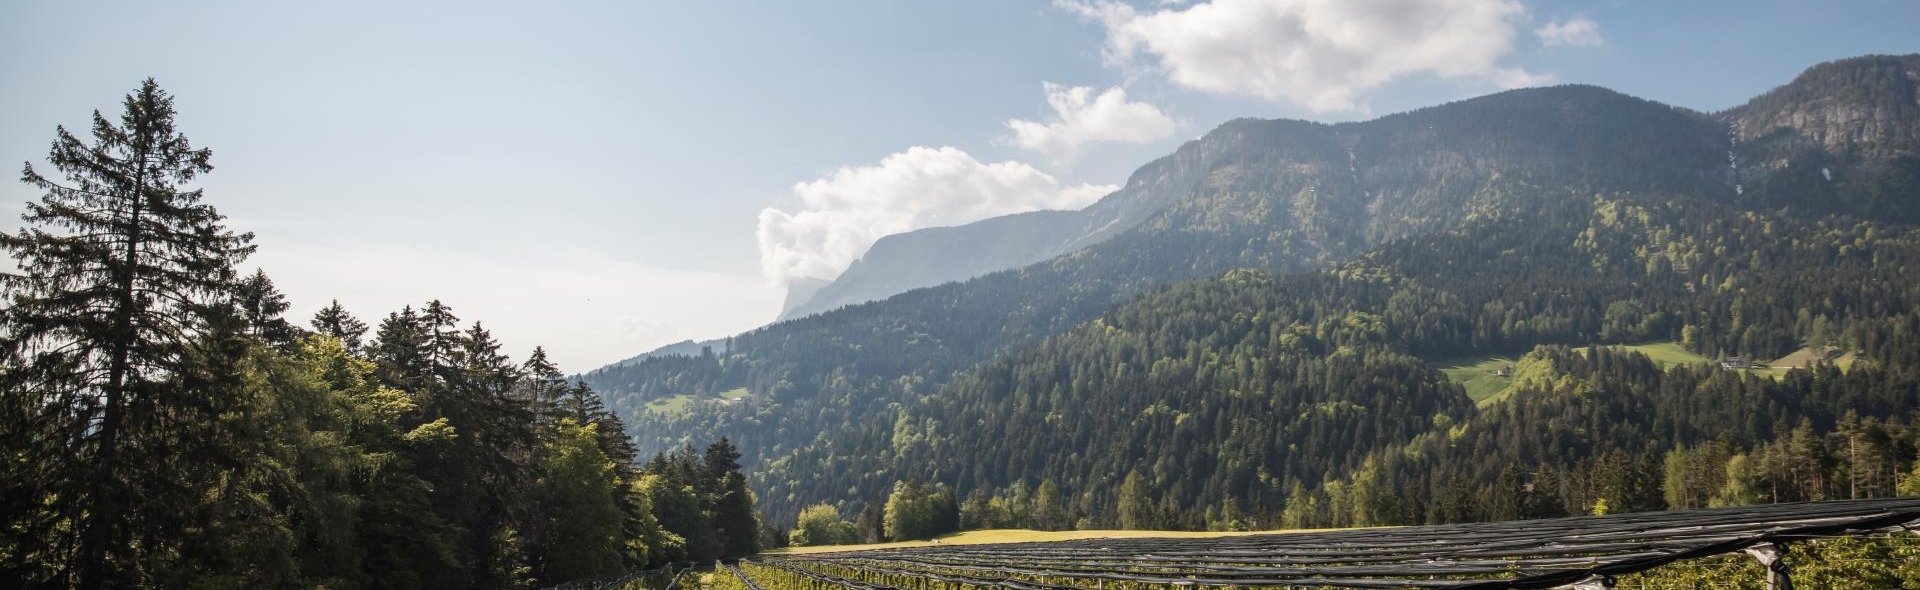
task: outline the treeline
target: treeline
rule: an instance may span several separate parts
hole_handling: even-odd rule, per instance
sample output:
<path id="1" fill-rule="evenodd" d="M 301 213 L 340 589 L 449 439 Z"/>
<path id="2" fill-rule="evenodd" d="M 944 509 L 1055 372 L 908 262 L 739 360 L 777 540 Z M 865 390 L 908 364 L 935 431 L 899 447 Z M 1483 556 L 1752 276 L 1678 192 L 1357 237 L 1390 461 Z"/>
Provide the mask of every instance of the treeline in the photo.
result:
<path id="1" fill-rule="evenodd" d="M 1329 272 L 1281 277 L 1246 270 L 1164 289 L 1027 350 L 1001 357 L 893 408 L 891 424 L 852 424 L 831 435 L 834 444 L 806 447 L 792 454 L 797 464 L 838 466 L 805 479 L 770 480 L 768 491 L 826 498 L 883 477 L 912 477 L 952 485 L 961 496 L 1010 505 L 1042 483 L 1059 486 L 1063 526 L 1199 529 L 1436 522 L 1591 512 L 1603 498 L 1614 512 L 1663 507 L 1667 455 L 1711 447 L 1724 434 L 1731 455 L 1777 445 L 1806 418 L 1816 439 L 1830 437 L 1848 409 L 1876 429 L 1875 479 L 1849 490 L 1863 496 L 1892 494 L 1893 471 L 1908 472 L 1915 445 L 1907 415 L 1920 405 L 1911 371 L 1920 349 L 1915 308 L 1920 235 L 1871 223 L 1740 214 L 1719 206 L 1619 195 L 1567 200 L 1531 213 L 1491 215 L 1459 232 L 1399 240 Z M 1701 353 L 1775 357 L 1802 346 L 1835 346 L 1858 352 L 1848 371 L 1796 371 L 1777 381 L 1701 366 L 1622 378 L 1646 396 L 1625 396 L 1623 385 L 1595 386 L 1573 406 L 1509 416 L 1537 402 L 1519 386 L 1498 404 L 1479 409 L 1426 360 L 1463 354 L 1675 339 Z M 1534 356 L 1519 364 L 1523 374 L 1574 384 L 1575 371 Z M 1557 494 L 1505 505 L 1486 504 L 1503 481 Z M 980 510 L 1010 516 L 976 526 L 1033 526 L 1032 510 Z M 1552 448 L 1551 477 L 1535 482 L 1543 461 L 1511 453 Z M 1728 466 L 1717 458 L 1674 460 L 1709 471 Z M 1618 365 L 1620 354 L 1602 346 L 1591 358 Z M 1591 398 L 1627 404 L 1598 410 Z M 1839 466 L 1823 458 L 1825 482 Z"/>
<path id="2" fill-rule="evenodd" d="M 752 499 L 726 440 L 714 444 L 692 474 L 658 464 L 639 469 L 622 423 L 584 382 L 568 382 L 540 348 L 516 364 L 478 321 L 466 326 L 439 300 L 388 314 L 367 341 L 368 327 L 335 302 L 301 328 L 282 316 L 290 306 L 263 272 L 243 276 L 235 270 L 254 249 L 251 235 L 229 231 L 219 213 L 185 185 L 211 170 L 209 150 L 195 148 L 175 130 L 172 99 L 149 80 L 128 98 L 118 123 L 96 114 L 90 143 L 59 129 L 49 160 L 62 178 L 44 176 L 29 164 L 24 179 L 47 194 L 27 207 L 22 230 L 0 236 L 17 269 L 0 276 L 7 304 L 0 322 L 0 577 L 21 588 L 199 587 L 208 588 L 525 588 L 695 559 L 751 553 L 757 545 Z"/>
<path id="3" fill-rule="evenodd" d="M 913 478 L 894 483 L 890 494 L 881 501 L 868 503 L 856 522 L 847 522 L 833 505 L 824 503 L 811 506 L 801 511 L 794 527 L 786 537 L 786 543 L 795 546 L 837 545 L 891 541 L 923 540 L 966 529 L 986 528 L 978 522 L 968 522 L 968 518 L 979 518 L 977 513 L 968 513 L 958 503 L 952 489 L 942 484 L 930 484 Z"/>
<path id="4" fill-rule="evenodd" d="M 1462 522 L 1920 494 L 1920 467 L 1917 463 L 1920 373 L 1861 360 L 1845 371 L 1830 363 L 1776 380 L 1702 365 L 1663 368 L 1642 355 L 1597 347 L 1589 349 L 1543 348 L 1522 359 L 1514 393 L 1464 424 L 1407 446 L 1374 453 L 1352 474 L 1292 492 L 1277 524 L 1290 527 L 1345 526 Z"/>
<path id="5" fill-rule="evenodd" d="M 1081 251 L 1034 265 L 763 328 L 734 337 L 726 352 L 610 367 L 585 376 L 622 410 L 641 448 L 671 448 L 688 439 L 733 438 L 777 518 L 785 523 L 804 505 L 831 498 L 850 511 L 852 502 L 882 494 L 904 474 L 891 473 L 896 434 L 910 437 L 927 424 L 911 409 L 964 375 L 1074 329 L 1173 284 L 1250 267 L 1283 276 L 1338 267 L 1364 255 L 1384 263 L 1346 269 L 1448 290 L 1490 308 L 1393 328 L 1419 332 L 1412 341 L 1389 340 L 1386 349 L 1420 358 L 1476 351 L 1523 352 L 1535 345 L 1677 339 L 1706 354 L 1748 354 L 1772 358 L 1798 347 L 1803 339 L 1863 341 L 1870 337 L 1838 325 L 1855 310 L 1795 304 L 1809 316 L 1782 321 L 1780 304 L 1745 284 L 1750 272 L 1796 273 L 1802 265 L 1839 264 L 1836 283 L 1809 284 L 1845 305 L 1910 302 L 1881 298 L 1888 286 L 1847 282 L 1885 236 L 1858 233 L 1890 228 L 1835 218 L 1795 217 L 1805 211 L 1867 214 L 1843 206 L 1752 214 L 1740 207 L 1800 202 L 1797 197 L 1756 201 L 1767 188 L 1738 189 L 1727 173 L 1726 124 L 1709 117 L 1591 87 L 1567 86 L 1508 92 L 1365 122 L 1325 125 L 1296 121 L 1234 120 L 1142 169 L 1112 205 L 1158 211 L 1139 226 Z M 1595 222 L 1596 195 L 1625 206 L 1661 210 L 1653 219 L 1666 226 L 1671 209 L 1683 221 L 1666 233 L 1624 215 L 1615 226 Z M 735 404 L 699 397 L 684 412 L 648 412 L 644 405 L 658 397 L 746 388 L 752 396 Z M 1791 236 L 1832 231 L 1859 243 L 1844 251 L 1796 249 Z M 1494 223 L 1521 239 L 1475 244 L 1458 236 Z M 1399 304 L 1417 310 L 1424 301 L 1411 293 Z M 1484 286 L 1469 283 L 1484 276 L 1504 279 Z M 1766 289 L 1797 289 L 1773 279 Z"/>

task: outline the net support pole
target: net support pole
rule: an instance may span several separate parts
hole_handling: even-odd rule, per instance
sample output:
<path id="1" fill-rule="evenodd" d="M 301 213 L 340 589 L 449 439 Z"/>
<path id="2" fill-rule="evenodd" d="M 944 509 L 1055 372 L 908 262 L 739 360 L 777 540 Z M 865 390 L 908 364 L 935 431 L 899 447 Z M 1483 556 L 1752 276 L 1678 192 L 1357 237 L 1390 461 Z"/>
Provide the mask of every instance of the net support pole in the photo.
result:
<path id="1" fill-rule="evenodd" d="M 1772 543 L 1768 543 L 1746 548 L 1746 552 L 1751 555 L 1767 569 L 1767 586 L 1769 590 L 1793 590 L 1787 566 L 1784 559 L 1787 553 L 1787 548 L 1784 544 Z"/>

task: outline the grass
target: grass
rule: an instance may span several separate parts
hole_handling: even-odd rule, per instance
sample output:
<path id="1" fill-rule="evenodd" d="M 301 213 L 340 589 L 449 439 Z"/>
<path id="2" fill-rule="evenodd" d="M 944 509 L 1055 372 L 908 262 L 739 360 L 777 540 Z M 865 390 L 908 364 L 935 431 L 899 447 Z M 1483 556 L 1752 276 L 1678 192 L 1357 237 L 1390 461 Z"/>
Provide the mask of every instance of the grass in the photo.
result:
<path id="1" fill-rule="evenodd" d="M 1518 357 L 1501 355 L 1481 356 L 1437 362 L 1444 374 L 1452 381 L 1463 386 L 1471 399 L 1477 403 L 1492 397 L 1509 386 L 1513 377 L 1496 375 L 1497 370 L 1512 366 Z"/>
<path id="2" fill-rule="evenodd" d="M 1845 353 L 1835 347 L 1829 347 L 1819 350 L 1809 347 L 1804 348 L 1772 362 L 1770 366 L 1783 368 L 1810 367 L 1826 359 L 1843 370 L 1850 368 L 1855 359 L 1855 355 L 1851 353 Z"/>
<path id="3" fill-rule="evenodd" d="M 669 397 L 652 400 L 646 406 L 647 410 L 657 413 L 672 415 L 683 413 L 687 410 L 692 400 L 691 396 L 684 394 L 680 394 Z"/>
<path id="4" fill-rule="evenodd" d="M 1620 348 L 1641 352 L 1662 365 L 1686 365 L 1715 362 L 1715 360 L 1694 353 L 1685 349 L 1675 342 L 1659 342 L 1622 346 Z M 1806 352 L 1806 348 L 1781 359 L 1766 363 L 1767 368 L 1740 369 L 1747 373 L 1779 379 L 1797 365 L 1788 363 L 1791 359 Z"/>
<path id="5" fill-rule="evenodd" d="M 1614 347 L 1644 354 L 1657 363 L 1667 366 L 1700 364 L 1713 362 L 1713 360 L 1694 353 L 1685 349 L 1675 342 L 1657 342 L 1629 345 L 1619 345 Z"/>
<path id="6" fill-rule="evenodd" d="M 1205 538 L 1300 532 L 1299 530 L 1285 530 L 1242 532 L 1205 532 L 1183 531 L 1129 530 L 1043 531 L 1020 529 L 993 529 L 962 532 L 939 537 L 939 545 L 965 545 L 1064 541 L 1109 538 Z M 769 555 L 783 555 L 930 546 L 936 544 L 931 541 L 907 541 L 899 542 L 852 545 L 793 547 L 762 552 Z"/>
<path id="7" fill-rule="evenodd" d="M 1462 386 L 1472 400 L 1483 407 L 1500 399 L 1500 394 L 1513 384 L 1513 376 L 1502 377 L 1494 373 L 1499 369 L 1513 365 L 1519 360 L 1519 355 L 1486 355 L 1441 360 L 1434 362 L 1450 380 Z M 1637 352 L 1664 366 L 1690 365 L 1715 362 L 1714 360 L 1687 350 L 1675 342 L 1652 342 L 1626 345 L 1614 345 L 1613 348 Z M 1742 370 L 1748 373 L 1779 379 L 1794 367 L 1805 365 L 1811 351 L 1804 349 L 1770 363 L 1768 368 Z M 1852 363 L 1853 355 L 1846 353 L 1833 361 L 1844 370 Z"/>
<path id="8" fill-rule="evenodd" d="M 645 406 L 647 410 L 660 414 L 671 415 L 677 415 L 684 414 L 690 407 L 696 397 L 688 394 L 678 394 L 673 396 L 652 400 Z M 749 393 L 748 388 L 742 387 L 721 392 L 716 395 L 717 399 L 727 402 L 733 402 L 747 397 Z"/>

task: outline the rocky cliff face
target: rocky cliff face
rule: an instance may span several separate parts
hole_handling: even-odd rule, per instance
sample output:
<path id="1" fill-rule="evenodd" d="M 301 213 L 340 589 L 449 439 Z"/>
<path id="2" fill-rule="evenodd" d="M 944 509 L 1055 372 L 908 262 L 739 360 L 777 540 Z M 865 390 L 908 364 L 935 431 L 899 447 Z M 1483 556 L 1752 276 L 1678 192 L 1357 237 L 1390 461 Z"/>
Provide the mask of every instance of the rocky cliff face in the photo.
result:
<path id="1" fill-rule="evenodd" d="M 1852 155 L 1878 159 L 1920 154 L 1920 55 L 1868 56 L 1820 64 L 1804 72 L 1793 81 L 1723 114 L 1740 144 L 1772 144 L 1787 147 L 1814 147 L 1835 155 Z M 1783 167 L 1786 161 L 1776 158 L 1754 163 L 1772 167 Z"/>
<path id="2" fill-rule="evenodd" d="M 1731 177 L 1742 199 L 1753 204 L 1817 214 L 1843 214 L 1891 221 L 1920 222 L 1920 145 L 1920 55 L 1860 57 L 1821 64 L 1807 70 L 1795 80 L 1719 115 L 1732 138 L 1728 150 Z"/>

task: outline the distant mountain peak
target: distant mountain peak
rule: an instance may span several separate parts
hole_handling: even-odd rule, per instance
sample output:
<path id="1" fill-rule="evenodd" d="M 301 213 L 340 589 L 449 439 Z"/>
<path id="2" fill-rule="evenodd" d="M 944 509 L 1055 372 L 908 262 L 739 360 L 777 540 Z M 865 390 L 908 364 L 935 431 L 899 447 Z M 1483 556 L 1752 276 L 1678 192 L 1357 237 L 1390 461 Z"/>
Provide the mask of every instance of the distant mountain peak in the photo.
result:
<path id="1" fill-rule="evenodd" d="M 780 313 L 783 319 L 796 309 L 810 302 L 821 289 L 831 284 L 833 279 L 810 277 L 802 277 L 790 281 L 787 286 L 787 290 Z"/>
<path id="2" fill-rule="evenodd" d="M 1856 153 L 1870 158 L 1920 154 L 1920 54 L 1901 55 L 1872 55 L 1827 62 L 1810 67 L 1789 83 L 1776 88 L 1724 113 L 1741 142 L 1788 141 L 1822 147 L 1832 153 Z"/>

